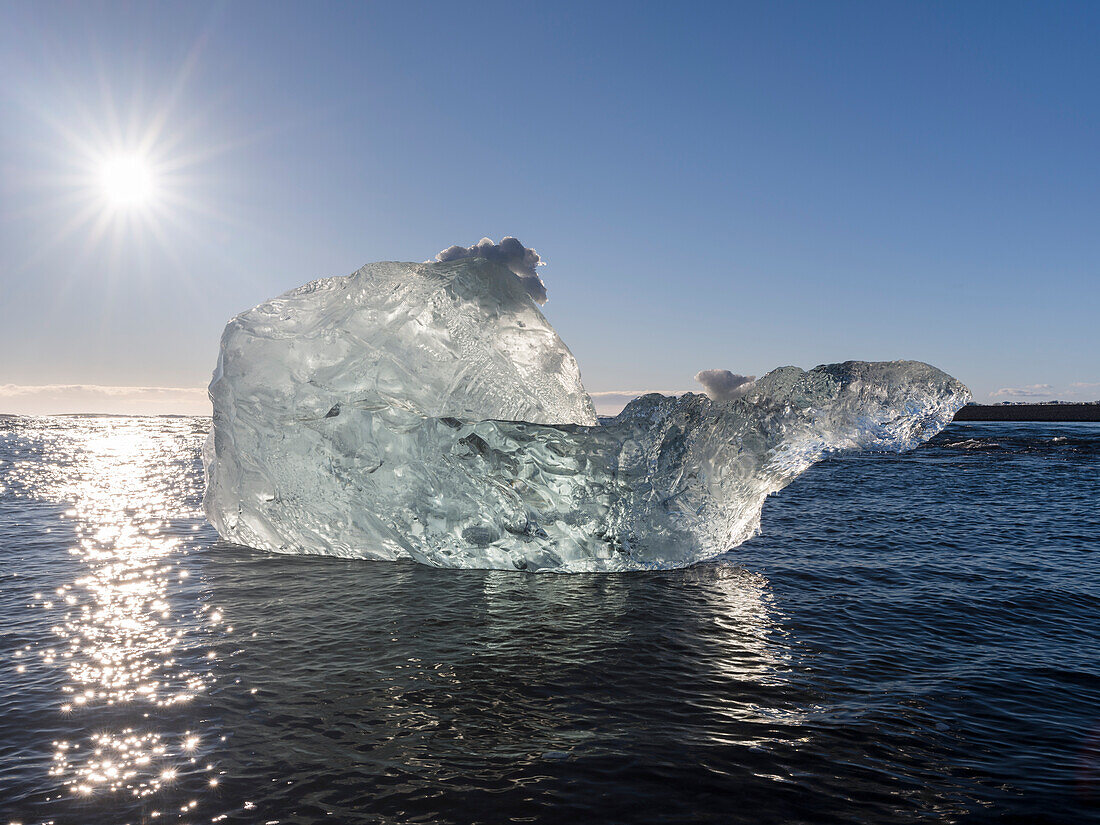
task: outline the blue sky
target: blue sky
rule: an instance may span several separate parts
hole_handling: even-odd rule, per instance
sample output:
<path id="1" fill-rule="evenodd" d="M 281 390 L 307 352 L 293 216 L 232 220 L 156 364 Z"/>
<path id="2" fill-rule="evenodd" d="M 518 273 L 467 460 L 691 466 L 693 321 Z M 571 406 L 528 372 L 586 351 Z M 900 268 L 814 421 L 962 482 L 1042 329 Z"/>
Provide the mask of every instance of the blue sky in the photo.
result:
<path id="1" fill-rule="evenodd" d="M 969 384 L 978 400 L 1100 397 L 1100 49 L 1100 5 L 1087 3 L 361 3 L 8 4 L 0 5 L 0 367 L 0 412 L 104 406 L 78 384 L 140 412 L 175 409 L 183 398 L 149 388 L 202 388 L 210 378 L 221 328 L 231 315 L 312 278 L 345 274 L 374 259 L 425 260 L 447 246 L 513 234 L 542 253 L 550 301 L 543 310 L 576 354 L 589 391 L 686 390 L 703 367 L 758 374 L 784 364 L 911 358 L 932 362 Z M 104 210 L 95 186 L 97 158 L 143 144 L 160 165 L 157 195 L 145 210 Z"/>

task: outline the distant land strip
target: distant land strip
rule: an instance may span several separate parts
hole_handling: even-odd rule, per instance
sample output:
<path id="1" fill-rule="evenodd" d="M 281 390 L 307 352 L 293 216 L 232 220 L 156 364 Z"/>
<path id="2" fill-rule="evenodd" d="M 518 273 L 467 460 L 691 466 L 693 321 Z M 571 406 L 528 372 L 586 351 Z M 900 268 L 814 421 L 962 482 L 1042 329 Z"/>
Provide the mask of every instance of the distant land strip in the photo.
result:
<path id="1" fill-rule="evenodd" d="M 1047 404 L 1009 404 L 987 405 L 970 404 L 962 408 L 954 417 L 953 421 L 1022 421 L 1067 422 L 1100 422 L 1100 403 L 1049 403 Z"/>

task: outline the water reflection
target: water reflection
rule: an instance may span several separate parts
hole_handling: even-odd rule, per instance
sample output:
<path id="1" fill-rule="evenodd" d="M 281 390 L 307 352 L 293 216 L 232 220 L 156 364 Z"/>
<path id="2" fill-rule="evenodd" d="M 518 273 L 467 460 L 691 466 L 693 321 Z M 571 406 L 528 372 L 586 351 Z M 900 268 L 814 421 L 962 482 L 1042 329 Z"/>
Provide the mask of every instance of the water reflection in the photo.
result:
<path id="1" fill-rule="evenodd" d="M 234 744 L 224 761 L 226 791 L 254 802 L 257 822 L 293 810 L 299 820 L 362 821 L 362 811 L 403 821 L 459 809 L 470 822 L 504 809 L 517 818 L 542 816 L 541 799 L 583 807 L 616 783 L 627 781 L 637 805 L 668 804 L 667 778 L 697 769 L 704 782 L 711 769 L 756 776 L 760 753 L 800 742 L 803 696 L 791 682 L 792 654 L 767 579 L 725 563 L 661 574 L 555 575 L 430 569 L 410 564 L 275 556 L 219 545 L 205 561 L 219 603 L 231 605 L 233 620 L 247 641 L 247 696 L 225 720 Z M 776 774 L 775 759 L 767 759 L 758 772 Z M 259 800 L 245 795 L 265 783 L 268 790 Z M 675 804 L 689 806 L 686 791 Z"/>
<path id="2" fill-rule="evenodd" d="M 5 472 L 4 483 L 23 495 L 66 504 L 60 528 L 68 575 L 33 594 L 29 607 L 48 617 L 49 637 L 22 646 L 19 661 L 34 657 L 53 678 L 56 714 L 46 800 L 79 800 L 115 817 L 276 820 L 291 810 L 302 820 L 331 815 L 354 822 L 369 788 L 373 809 L 381 816 L 427 815 L 456 793 L 470 811 L 505 801 L 518 815 L 537 816 L 540 797 L 581 800 L 597 784 L 638 766 L 671 775 L 692 759 L 728 773 L 729 751 L 773 749 L 798 741 L 801 703 L 790 685 L 791 651 L 766 578 L 724 563 L 656 574 L 556 575 L 426 569 L 417 565 L 274 556 L 199 540 L 201 477 L 196 458 L 203 432 L 191 422 L 82 419 L 40 423 L 41 454 Z M 662 782 L 642 782 L 637 798 L 661 793 Z"/>
<path id="3" fill-rule="evenodd" d="M 544 821 L 593 822 L 915 822 L 959 818 L 985 804 L 1023 812 L 1068 809 L 1067 822 L 1088 820 L 1095 748 L 1085 738 L 1097 707 L 1095 589 L 1087 552 L 1074 556 L 1071 572 L 1053 534 L 1077 551 L 1092 549 L 1096 485 L 1061 453 L 1032 476 L 1068 509 L 1029 534 L 1052 542 L 1019 547 L 1015 507 L 988 510 L 992 528 L 955 500 L 1013 496 L 1021 480 L 981 450 L 955 451 L 983 473 L 962 477 L 937 448 L 896 461 L 854 458 L 822 465 L 771 503 L 767 535 L 735 552 L 754 573 L 725 562 L 654 574 L 567 576 L 429 569 L 417 565 L 269 555 L 218 543 L 200 514 L 202 421 L 103 419 L 7 420 L 0 418 L 0 823 L 231 822 Z M 1024 497 L 1033 515 L 1044 513 L 1040 500 Z M 856 460 L 863 484 L 844 469 Z"/>
<path id="4" fill-rule="evenodd" d="M 383 817 L 428 815 L 456 793 L 474 816 L 502 802 L 518 816 L 537 816 L 540 797 L 579 801 L 625 770 L 653 770 L 653 781 L 634 778 L 639 805 L 656 804 L 667 777 L 696 760 L 700 770 L 761 776 L 774 768 L 734 754 L 781 749 L 799 741 L 802 700 L 790 683 L 792 652 L 766 578 L 723 563 L 658 574 L 556 575 L 426 569 L 415 565 L 276 556 L 194 541 L 202 477 L 194 460 L 202 433 L 190 423 L 90 419 L 42 438 L 51 454 L 28 463 L 6 480 L 24 494 L 69 503 L 64 515 L 70 576 L 34 596 L 30 606 L 50 616 L 50 641 L 21 650 L 58 674 L 56 709 L 61 718 L 48 773 L 56 788 L 120 817 L 276 820 L 292 809 L 301 820 L 330 816 L 356 821 L 368 788 L 373 810 Z M 247 643 L 238 648 L 227 613 Z"/>
<path id="5" fill-rule="evenodd" d="M 76 574 L 50 592 L 35 592 L 29 606 L 57 615 L 49 629 L 54 641 L 44 645 L 27 644 L 19 654 L 39 656 L 42 664 L 64 669 L 56 705 L 72 735 L 54 741 L 50 775 L 57 785 L 82 798 L 121 794 L 142 799 L 185 783 L 182 779 L 215 770 L 199 763 L 203 731 L 179 728 L 183 715 L 172 711 L 206 691 L 212 682 L 211 662 L 204 650 L 215 636 L 225 636 L 219 613 L 189 598 L 183 538 L 199 524 L 193 466 L 179 458 L 192 452 L 201 434 L 190 421 L 88 418 L 40 421 L 41 460 L 16 463 L 5 476 L 6 485 L 19 495 L 68 504 L 62 528 L 71 531 L 68 569 Z"/>

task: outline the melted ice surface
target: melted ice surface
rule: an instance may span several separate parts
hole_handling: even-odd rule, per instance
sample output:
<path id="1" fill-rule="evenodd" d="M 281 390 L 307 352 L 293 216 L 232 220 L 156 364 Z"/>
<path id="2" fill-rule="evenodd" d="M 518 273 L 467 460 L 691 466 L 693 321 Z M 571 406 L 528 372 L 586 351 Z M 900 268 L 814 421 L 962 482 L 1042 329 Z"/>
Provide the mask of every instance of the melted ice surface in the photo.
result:
<path id="1" fill-rule="evenodd" d="M 374 264 L 349 277 L 315 282 L 236 317 L 227 327 L 213 383 L 214 425 L 203 454 L 207 473 L 206 513 L 224 539 L 272 551 L 422 562 L 436 566 L 568 571 L 606 571 L 683 566 L 722 553 L 756 533 L 764 500 L 828 453 L 857 449 L 908 450 L 938 432 L 971 397 L 965 386 L 932 366 L 912 361 L 831 364 L 806 371 L 788 366 L 767 374 L 739 399 L 716 403 L 701 395 L 641 397 L 610 422 L 597 424 L 574 359 L 510 271 L 480 259 L 445 264 Z"/>

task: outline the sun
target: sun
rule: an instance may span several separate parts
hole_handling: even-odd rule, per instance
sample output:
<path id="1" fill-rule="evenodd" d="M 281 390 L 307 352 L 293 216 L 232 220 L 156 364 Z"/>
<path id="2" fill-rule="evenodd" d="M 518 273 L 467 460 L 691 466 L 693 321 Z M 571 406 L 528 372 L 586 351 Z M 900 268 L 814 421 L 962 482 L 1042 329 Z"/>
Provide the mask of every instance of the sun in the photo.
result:
<path id="1" fill-rule="evenodd" d="M 154 171 L 149 162 L 139 155 L 117 155 L 106 158 L 101 164 L 99 172 L 99 182 L 102 194 L 109 203 L 118 208 L 138 208 L 149 205 L 155 196 L 156 182 Z"/>

